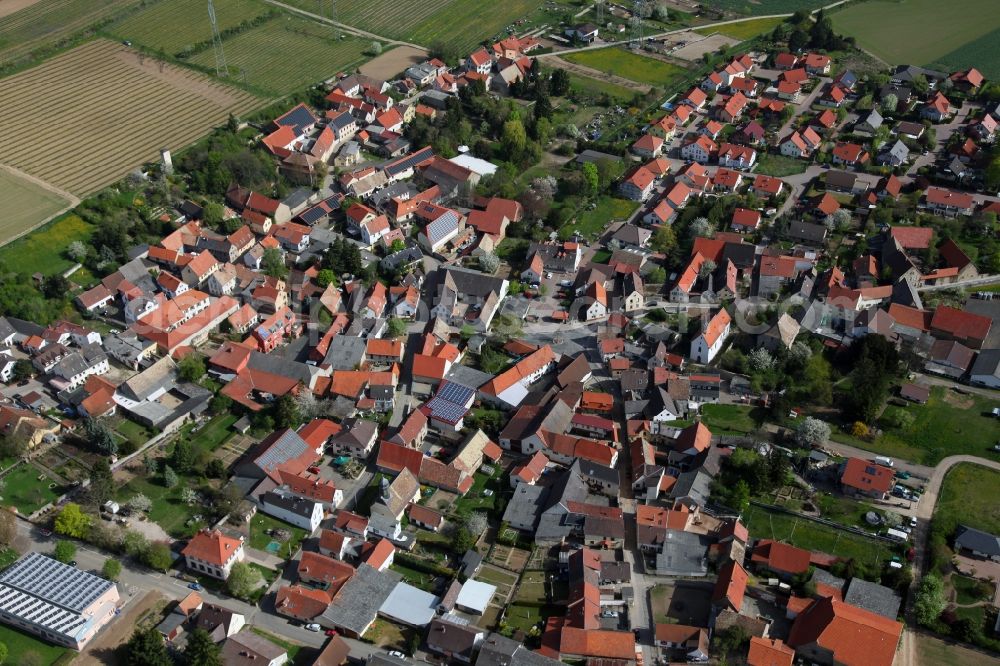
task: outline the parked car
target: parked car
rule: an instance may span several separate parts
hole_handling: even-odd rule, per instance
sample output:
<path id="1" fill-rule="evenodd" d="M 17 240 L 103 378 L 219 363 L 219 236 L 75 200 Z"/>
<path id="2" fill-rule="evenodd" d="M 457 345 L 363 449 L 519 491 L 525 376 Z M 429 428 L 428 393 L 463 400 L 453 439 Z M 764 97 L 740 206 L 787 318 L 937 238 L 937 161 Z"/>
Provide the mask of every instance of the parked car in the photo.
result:
<path id="1" fill-rule="evenodd" d="M 192 590 L 197 591 L 201 591 L 203 588 L 203 586 L 197 582 L 190 582 L 187 587 Z"/>
<path id="2" fill-rule="evenodd" d="M 395 650 L 387 652 L 389 656 L 396 657 L 401 659 L 405 659 L 406 657 L 402 652 Z"/>
<path id="3" fill-rule="evenodd" d="M 318 632 L 321 630 L 321 626 L 317 623 L 310 623 L 303 626 L 307 631 Z"/>
<path id="4" fill-rule="evenodd" d="M 911 516 L 910 519 L 909 523 L 911 527 L 912 528 L 913 528 L 917 527 L 918 521 L 917 517 L 915 516 Z"/>

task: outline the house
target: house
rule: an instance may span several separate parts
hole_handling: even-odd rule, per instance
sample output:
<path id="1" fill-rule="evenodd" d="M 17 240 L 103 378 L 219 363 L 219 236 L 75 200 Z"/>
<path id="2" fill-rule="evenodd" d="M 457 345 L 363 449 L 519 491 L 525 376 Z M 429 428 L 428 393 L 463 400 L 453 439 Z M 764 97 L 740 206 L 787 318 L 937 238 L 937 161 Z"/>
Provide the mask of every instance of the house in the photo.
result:
<path id="1" fill-rule="evenodd" d="M 939 305 L 935 310 L 930 325 L 932 335 L 939 339 L 950 339 L 955 340 L 973 349 L 981 349 L 989 334 L 992 323 L 991 318 L 943 305 Z"/>
<path id="2" fill-rule="evenodd" d="M 755 176 L 754 182 L 751 186 L 751 191 L 756 195 L 764 198 L 773 197 L 780 195 L 784 188 L 784 183 L 781 179 L 774 177 L 760 174 Z"/>
<path id="3" fill-rule="evenodd" d="M 795 655 L 794 650 L 779 639 L 751 636 L 749 649 L 746 660 L 747 666 L 792 666 Z"/>
<path id="4" fill-rule="evenodd" d="M 877 132 L 885 120 L 878 110 L 874 109 L 867 113 L 864 117 L 857 122 L 854 127 L 854 132 L 858 134 L 873 135 Z"/>
<path id="5" fill-rule="evenodd" d="M 904 383 L 900 389 L 900 397 L 918 404 L 926 404 L 930 396 L 930 388 L 912 383 Z M 947 341 L 938 341 L 942 343 Z"/>
<path id="6" fill-rule="evenodd" d="M 657 623 L 654 630 L 656 646 L 675 653 L 678 657 L 690 662 L 707 662 L 709 658 L 709 641 L 708 632 L 706 628 L 675 624 L 666 624 Z"/>
<path id="7" fill-rule="evenodd" d="M 599 28 L 591 23 L 585 23 L 565 30 L 566 35 L 572 39 L 587 43 L 592 43 L 598 38 Z"/>
<path id="8" fill-rule="evenodd" d="M 812 53 L 808 53 L 805 57 L 803 61 L 807 71 L 811 74 L 818 75 L 828 74 L 831 66 L 831 58 L 824 54 Z"/>
<path id="9" fill-rule="evenodd" d="M 244 561 L 244 550 L 242 538 L 235 538 L 227 536 L 218 530 L 202 530 L 192 537 L 181 553 L 188 568 L 195 572 L 223 580 L 227 579 L 234 563 Z"/>
<path id="10" fill-rule="evenodd" d="M 959 525 L 956 531 L 954 542 L 956 551 L 975 558 L 1000 562 L 1000 537 L 963 525 Z"/>
<path id="11" fill-rule="evenodd" d="M 713 606 L 724 608 L 728 608 L 736 612 L 741 610 L 749 575 L 740 563 L 735 561 L 730 561 L 720 569 L 712 597 Z"/>
<path id="12" fill-rule="evenodd" d="M 785 543 L 768 539 L 761 539 L 756 542 L 751 555 L 751 562 L 758 568 L 775 573 L 782 578 L 788 579 L 808 571 L 810 563 L 810 552 Z"/>
<path id="13" fill-rule="evenodd" d="M 300 497 L 290 493 L 278 491 L 268 491 L 259 496 L 260 511 L 306 530 L 310 535 L 317 529 L 324 516 L 324 509 L 322 503 Z"/>
<path id="14" fill-rule="evenodd" d="M 844 164 L 850 166 L 859 166 L 869 162 L 870 156 L 861 145 L 853 143 L 842 142 L 838 142 L 832 152 L 832 161 L 836 164 Z"/>
<path id="15" fill-rule="evenodd" d="M 840 480 L 842 486 L 846 492 L 875 498 L 883 500 L 887 498 L 894 484 L 894 469 L 863 459 L 853 457 L 848 459 L 844 465 Z"/>
<path id="16" fill-rule="evenodd" d="M 402 525 L 401 520 L 407 507 L 419 499 L 420 491 L 420 485 L 417 479 L 409 469 L 402 469 L 391 483 L 384 475 L 381 480 L 379 496 L 372 505 L 368 528 L 371 533 L 391 539 L 399 539 L 402 532 Z"/>
<path id="17" fill-rule="evenodd" d="M 809 663 L 850 666 L 889 666 L 893 664 L 903 628 L 902 623 L 841 601 L 831 595 L 814 601 L 796 617 L 787 640 L 788 645 L 795 649 L 797 657 Z"/>
<path id="18" fill-rule="evenodd" d="M 722 348 L 731 330 L 731 318 L 726 309 L 722 309 L 707 322 L 700 334 L 692 340 L 691 345 L 690 357 L 695 361 L 704 364 L 710 363 Z"/>
<path id="19" fill-rule="evenodd" d="M 896 167 L 901 166 L 906 163 L 909 158 L 909 148 L 901 140 L 897 140 L 890 145 L 884 146 L 884 148 L 878 155 L 877 161 L 881 164 Z"/>
<path id="20" fill-rule="evenodd" d="M 948 99 L 940 92 L 936 92 L 921 110 L 920 114 L 921 118 L 925 118 L 937 123 L 942 122 L 954 113 L 954 108 Z"/>
<path id="21" fill-rule="evenodd" d="M 923 202 L 924 206 L 934 212 L 949 217 L 960 215 L 971 216 L 974 212 L 975 205 L 973 195 L 932 186 L 926 189 Z"/>
<path id="22" fill-rule="evenodd" d="M 426 638 L 427 649 L 446 658 L 463 663 L 471 663 L 478 648 L 485 638 L 486 630 L 470 624 L 452 622 L 442 618 L 435 618 L 430 624 Z"/>
<path id="23" fill-rule="evenodd" d="M 753 148 L 730 143 L 722 143 L 718 149 L 718 162 L 721 167 L 726 167 L 738 169 L 751 169 L 756 162 L 757 154 Z"/>
<path id="24" fill-rule="evenodd" d="M 281 647 L 252 631 L 241 631 L 227 639 L 222 646 L 221 655 L 222 662 L 229 666 L 281 666 L 288 662 L 287 650 Z"/>
<path id="25" fill-rule="evenodd" d="M 1000 388 L 1000 350 L 992 349 L 980 351 L 970 370 L 970 381 L 975 384 L 986 386 L 993 388 Z"/>
<path id="26" fill-rule="evenodd" d="M 411 504 L 407 511 L 410 522 L 422 528 L 435 532 L 440 531 L 444 524 L 444 516 L 440 513 L 429 508 L 418 504 Z"/>
<path id="27" fill-rule="evenodd" d="M 637 167 L 623 179 L 618 188 L 620 194 L 626 198 L 635 201 L 644 201 L 650 196 L 655 182 L 657 178 L 656 174 L 644 166 Z"/>
<path id="28" fill-rule="evenodd" d="M 822 141 L 818 134 L 809 126 L 805 130 L 792 132 L 789 136 L 782 140 L 779 145 L 779 150 L 782 155 L 798 158 L 808 158 L 818 148 Z"/>
<path id="29" fill-rule="evenodd" d="M 733 231 L 744 233 L 755 231 L 761 223 L 762 217 L 759 211 L 737 207 L 733 213 L 731 224 Z"/>
<path id="30" fill-rule="evenodd" d="M 702 164 L 707 164 L 719 148 L 716 143 L 704 135 L 700 135 L 681 148 L 681 155 L 683 159 L 693 161 Z"/>
<path id="31" fill-rule="evenodd" d="M 631 145 L 631 152 L 640 157 L 647 159 L 652 159 L 657 157 L 662 153 L 664 145 L 664 140 L 657 136 L 650 134 L 644 134 Z"/>

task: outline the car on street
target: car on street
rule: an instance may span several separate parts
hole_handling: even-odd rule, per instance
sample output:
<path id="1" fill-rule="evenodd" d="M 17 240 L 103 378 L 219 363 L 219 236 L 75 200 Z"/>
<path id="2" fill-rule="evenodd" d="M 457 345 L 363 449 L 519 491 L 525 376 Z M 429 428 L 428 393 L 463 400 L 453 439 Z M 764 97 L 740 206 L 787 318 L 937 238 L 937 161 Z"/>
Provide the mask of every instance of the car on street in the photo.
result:
<path id="1" fill-rule="evenodd" d="M 201 591 L 203 588 L 203 586 L 197 582 L 190 582 L 187 587 L 195 591 Z"/>
<path id="2" fill-rule="evenodd" d="M 309 623 L 303 627 L 308 631 L 314 632 L 318 632 L 321 630 L 321 626 L 317 623 Z"/>
<path id="3" fill-rule="evenodd" d="M 406 657 L 403 653 L 399 651 L 394 650 L 388 652 L 388 656 L 396 657 L 401 659 L 405 659 Z"/>
<path id="4" fill-rule="evenodd" d="M 338 634 L 336 630 L 332 629 L 328 629 L 327 631 L 326 629 L 325 635 L 330 636 L 337 636 Z"/>
<path id="5" fill-rule="evenodd" d="M 913 528 L 917 527 L 918 521 L 917 517 L 915 516 L 911 516 L 910 519 L 909 523 L 911 527 L 912 528 Z"/>

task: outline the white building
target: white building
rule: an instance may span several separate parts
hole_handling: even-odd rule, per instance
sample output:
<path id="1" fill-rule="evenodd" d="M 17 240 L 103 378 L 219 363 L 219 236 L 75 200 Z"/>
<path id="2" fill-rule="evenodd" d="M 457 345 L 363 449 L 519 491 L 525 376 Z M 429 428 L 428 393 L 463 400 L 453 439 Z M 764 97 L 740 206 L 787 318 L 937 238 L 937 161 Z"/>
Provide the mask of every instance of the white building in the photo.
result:
<path id="1" fill-rule="evenodd" d="M 712 318 L 697 337 L 692 340 L 691 345 L 690 357 L 695 361 L 704 364 L 710 363 L 722 348 L 731 330 L 731 318 L 726 310 L 722 309 Z"/>
<path id="2" fill-rule="evenodd" d="M 310 534 L 316 530 L 324 517 L 324 511 L 321 503 L 291 495 L 283 495 L 271 490 L 261 495 L 259 499 L 261 511 L 274 517 L 306 530 Z"/>
<path id="3" fill-rule="evenodd" d="M 228 578 L 233 565 L 244 560 L 244 549 L 242 539 L 227 536 L 218 530 L 202 530 L 192 538 L 181 553 L 185 558 L 187 567 L 193 571 L 223 580 Z"/>

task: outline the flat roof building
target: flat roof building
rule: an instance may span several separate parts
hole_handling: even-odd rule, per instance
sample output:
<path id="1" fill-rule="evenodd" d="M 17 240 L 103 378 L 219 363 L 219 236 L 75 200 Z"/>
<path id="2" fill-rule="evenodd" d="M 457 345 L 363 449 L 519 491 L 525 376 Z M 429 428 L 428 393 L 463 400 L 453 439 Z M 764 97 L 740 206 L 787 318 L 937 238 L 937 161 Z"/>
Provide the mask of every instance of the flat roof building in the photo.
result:
<path id="1" fill-rule="evenodd" d="M 102 627 L 114 618 L 119 595 L 115 583 L 82 571 L 41 554 L 33 552 L 21 558 L 0 575 L 0 621 L 37 635 L 50 642 L 80 650 L 93 638 Z"/>

